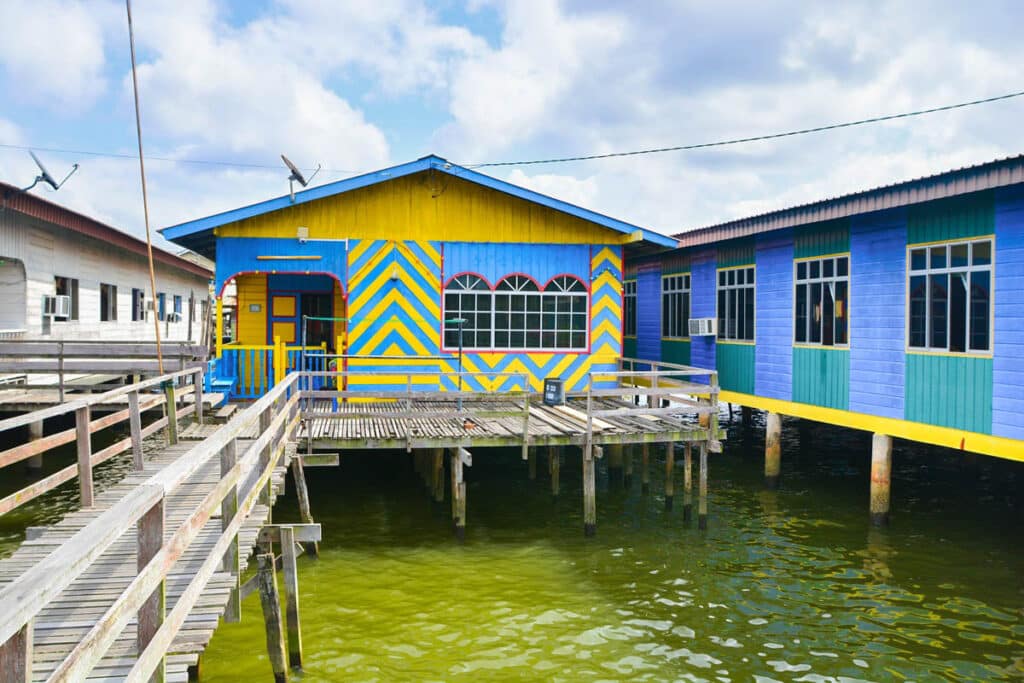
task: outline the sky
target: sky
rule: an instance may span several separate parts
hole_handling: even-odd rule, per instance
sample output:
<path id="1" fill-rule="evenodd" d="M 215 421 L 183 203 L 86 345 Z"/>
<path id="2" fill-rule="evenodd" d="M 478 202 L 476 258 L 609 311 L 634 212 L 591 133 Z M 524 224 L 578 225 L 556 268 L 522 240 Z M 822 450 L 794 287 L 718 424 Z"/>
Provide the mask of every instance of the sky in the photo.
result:
<path id="1" fill-rule="evenodd" d="M 1024 6 L 1017 1 L 804 3 L 569 0 L 492 1 L 348 0 L 135 0 L 133 7 L 151 222 L 156 229 L 288 193 L 281 152 L 307 170 L 323 165 L 314 185 L 434 154 L 464 164 L 607 153 L 759 135 L 972 100 L 1024 89 L 1024 41 L 1019 40 Z M 489 174 L 659 232 L 669 234 L 1024 152 L 1024 98 L 922 117 L 746 145 L 586 162 L 482 169 Z M 144 232 L 124 2 L 100 0 L 3 0 L 0 9 L 0 145 L 33 146 L 59 180 L 76 161 L 82 167 L 57 194 L 37 185 L 38 194 L 136 235 Z M 26 150 L 0 147 L 0 180 L 24 187 L 37 172 Z M 125 155 L 115 159 L 85 152 Z"/>

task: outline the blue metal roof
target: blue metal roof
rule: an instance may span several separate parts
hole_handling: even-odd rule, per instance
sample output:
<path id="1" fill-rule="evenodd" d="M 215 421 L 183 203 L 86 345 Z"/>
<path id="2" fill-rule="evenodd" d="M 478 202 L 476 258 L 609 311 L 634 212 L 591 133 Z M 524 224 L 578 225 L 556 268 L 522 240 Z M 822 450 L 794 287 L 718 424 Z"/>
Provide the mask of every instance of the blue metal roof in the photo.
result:
<path id="1" fill-rule="evenodd" d="M 435 155 L 431 155 L 415 161 L 308 189 L 295 193 L 294 203 L 288 195 L 165 228 L 159 230 L 168 240 L 196 244 L 201 233 L 208 233 L 217 227 L 248 218 L 395 179 L 430 169 L 434 169 L 513 196 L 569 214 L 624 234 L 640 232 L 643 240 L 658 246 L 673 248 L 679 243 L 675 239 L 512 184 L 457 165 Z"/>

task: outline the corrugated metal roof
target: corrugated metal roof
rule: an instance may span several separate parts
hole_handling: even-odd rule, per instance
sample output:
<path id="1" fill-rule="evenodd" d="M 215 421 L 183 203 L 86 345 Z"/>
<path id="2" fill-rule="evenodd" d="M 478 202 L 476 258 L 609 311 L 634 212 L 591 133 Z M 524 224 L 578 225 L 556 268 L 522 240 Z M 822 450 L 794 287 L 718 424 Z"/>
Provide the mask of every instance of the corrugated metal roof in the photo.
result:
<path id="1" fill-rule="evenodd" d="M 1018 155 L 920 178 L 762 214 L 680 233 L 674 236 L 680 241 L 680 247 L 693 247 L 785 228 L 894 208 L 1016 184 L 1024 183 L 1024 155 Z"/>
<path id="2" fill-rule="evenodd" d="M 145 257 L 147 253 L 146 242 L 89 217 L 0 181 L 0 211 L 10 210 L 83 234 L 121 249 L 141 255 Z M 213 278 L 213 271 L 191 261 L 154 247 L 153 252 L 154 261 L 207 278 Z"/>

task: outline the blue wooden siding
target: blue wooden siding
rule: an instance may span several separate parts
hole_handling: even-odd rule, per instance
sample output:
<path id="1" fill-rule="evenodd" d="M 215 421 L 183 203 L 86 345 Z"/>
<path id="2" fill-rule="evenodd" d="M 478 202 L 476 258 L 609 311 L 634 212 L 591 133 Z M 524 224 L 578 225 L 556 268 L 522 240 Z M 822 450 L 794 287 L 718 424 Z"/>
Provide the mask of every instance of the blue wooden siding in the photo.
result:
<path id="1" fill-rule="evenodd" d="M 849 401 L 849 351 L 842 348 L 838 349 L 830 347 L 794 347 L 792 351 L 793 377 L 793 400 L 797 402 L 844 410 L 848 409 Z M 758 348 L 758 358 L 762 354 Z"/>
<path id="2" fill-rule="evenodd" d="M 757 366 L 755 372 L 755 387 L 757 395 L 784 400 L 791 400 L 792 376 L 792 348 L 793 244 L 793 234 L 787 230 L 762 235 L 758 241 L 756 259 L 756 273 L 755 332 L 757 348 Z"/>
<path id="3" fill-rule="evenodd" d="M 696 318 L 716 318 L 716 263 L 714 247 L 693 253 L 691 257 L 691 317 Z M 691 365 L 702 368 L 711 369 L 716 367 L 715 337 L 711 336 L 691 337 L 690 353 L 691 357 Z"/>
<path id="4" fill-rule="evenodd" d="M 755 394 L 755 373 L 756 347 L 752 344 L 741 344 L 724 342 L 716 344 L 716 365 L 719 375 L 719 384 L 722 389 L 748 394 Z"/>
<path id="5" fill-rule="evenodd" d="M 906 405 L 905 420 L 966 430 L 986 434 L 991 433 L 992 421 L 992 359 L 958 355 L 954 356 L 926 354 L 906 354 Z"/>
<path id="6" fill-rule="evenodd" d="M 995 214 L 995 323 L 993 378 L 992 434 L 1024 440 L 1024 188 L 1018 187 L 997 193 Z"/>
<path id="7" fill-rule="evenodd" d="M 527 274 L 537 280 L 541 286 L 556 275 L 570 274 L 580 278 L 586 286 L 590 287 L 591 245 L 569 244 L 506 244 L 459 242 L 446 242 L 443 249 L 443 268 L 445 281 L 458 273 L 472 272 L 482 275 L 492 287 L 501 278 L 513 273 Z M 486 235 L 481 235 L 481 239 L 486 239 Z"/>
<path id="8" fill-rule="evenodd" d="M 295 238 L 264 238 L 218 237 L 215 285 L 218 293 L 227 279 L 241 272 L 316 273 L 331 273 L 337 276 L 343 287 L 347 290 L 346 273 L 346 245 L 345 241 L 331 242 L 311 242 L 301 243 Z M 258 260 L 257 256 L 318 256 L 320 259 L 290 259 Z"/>
<path id="9" fill-rule="evenodd" d="M 907 235 L 905 214 L 901 211 L 888 211 L 853 217 L 850 226 L 850 374 L 849 407 L 851 411 L 900 419 L 904 417 L 905 307 L 906 274 L 905 270 Z"/>
<path id="10" fill-rule="evenodd" d="M 660 360 L 661 316 L 661 273 L 659 265 L 655 263 L 638 271 L 637 276 L 637 353 L 639 358 L 647 360 Z"/>

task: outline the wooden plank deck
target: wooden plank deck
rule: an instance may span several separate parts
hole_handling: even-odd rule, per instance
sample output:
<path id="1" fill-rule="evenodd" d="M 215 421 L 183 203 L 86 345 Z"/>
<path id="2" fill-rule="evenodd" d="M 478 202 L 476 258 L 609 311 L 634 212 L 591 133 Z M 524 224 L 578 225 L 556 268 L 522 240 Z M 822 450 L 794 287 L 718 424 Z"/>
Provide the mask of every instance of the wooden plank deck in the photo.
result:
<path id="1" fill-rule="evenodd" d="M 34 622 L 33 681 L 43 681 L 84 637 L 136 575 L 137 536 L 134 527 L 124 534 L 81 575 L 39 613 Z M 144 470 L 131 473 L 96 496 L 93 508 L 71 512 L 56 524 L 38 531 L 9 557 L 0 561 L 0 588 L 17 578 L 131 491 L 190 450 L 194 444 L 187 442 L 168 447 L 146 460 Z M 187 682 L 187 668 L 196 662 L 210 640 L 227 603 L 234 576 L 218 571 L 208 583 L 201 599 L 190 613 L 168 652 L 166 668 L 168 681 Z M 202 468 L 167 496 L 165 507 L 165 542 L 220 480 L 220 461 L 212 457 Z M 167 610 L 171 610 L 221 533 L 221 515 L 215 514 L 166 577 Z M 87 680 L 109 681 L 122 679 L 136 662 L 136 622 L 134 617 Z M 239 537 L 243 573 L 260 529 L 268 519 L 270 508 L 257 504 L 242 526 Z M 286 467 L 293 448 L 288 447 L 281 467 L 276 469 L 272 478 L 275 495 L 283 491 Z M 239 440 L 239 449 L 243 451 L 250 441 Z"/>
<path id="2" fill-rule="evenodd" d="M 61 403 L 58 389 L 28 389 L 9 388 L 0 390 L 0 412 L 30 412 L 57 405 Z M 127 394 L 113 398 L 106 402 L 92 406 L 94 412 L 123 410 L 128 404 Z M 212 393 L 203 393 L 203 403 L 206 408 L 210 409 L 220 406 L 224 400 L 224 394 Z M 89 397 L 91 393 L 74 393 L 69 386 L 65 392 L 64 398 L 66 402 Z M 194 403 L 194 396 L 189 389 L 185 389 L 181 399 L 184 403 L 189 404 Z"/>

